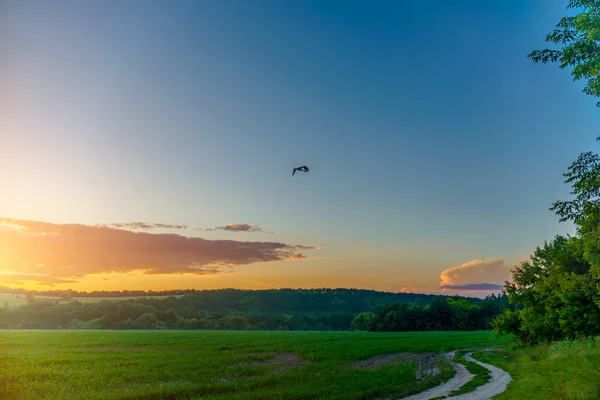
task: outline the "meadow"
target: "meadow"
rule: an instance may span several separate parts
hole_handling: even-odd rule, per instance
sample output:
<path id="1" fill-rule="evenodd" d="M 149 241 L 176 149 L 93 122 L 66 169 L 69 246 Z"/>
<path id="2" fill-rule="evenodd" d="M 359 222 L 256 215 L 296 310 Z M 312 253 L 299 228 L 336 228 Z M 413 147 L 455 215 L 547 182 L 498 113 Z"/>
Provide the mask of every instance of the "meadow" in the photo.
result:
<path id="1" fill-rule="evenodd" d="M 513 378 L 506 391 L 493 399 L 496 400 L 523 399 L 591 400 L 600 398 L 600 338 L 590 338 L 573 341 L 568 340 L 535 346 L 523 347 L 511 345 L 496 349 L 491 352 L 474 352 L 474 358 L 480 361 L 494 365 L 507 371 Z"/>
<path id="2" fill-rule="evenodd" d="M 0 293 L 0 307 L 10 306 L 8 307 L 18 306 L 27 304 L 27 300 L 25 295 L 21 295 L 9 293 Z M 58 301 L 62 303 L 67 303 L 63 299 L 59 297 L 49 296 L 36 296 L 37 300 L 49 301 L 53 302 Z"/>
<path id="3" fill-rule="evenodd" d="M 449 379 L 455 373 L 448 363 L 440 360 L 437 364 L 440 374 L 417 381 L 415 364 L 405 363 L 381 366 L 371 369 L 353 367 L 352 363 L 379 355 L 397 352 L 440 353 L 457 349 L 503 345 L 503 341 L 494 339 L 491 331 L 391 333 L 337 332 L 172 331 L 71 331 L 5 330 L 0 332 L 0 399 L 200 399 L 368 399 L 388 394 L 402 397 L 422 391 Z"/>

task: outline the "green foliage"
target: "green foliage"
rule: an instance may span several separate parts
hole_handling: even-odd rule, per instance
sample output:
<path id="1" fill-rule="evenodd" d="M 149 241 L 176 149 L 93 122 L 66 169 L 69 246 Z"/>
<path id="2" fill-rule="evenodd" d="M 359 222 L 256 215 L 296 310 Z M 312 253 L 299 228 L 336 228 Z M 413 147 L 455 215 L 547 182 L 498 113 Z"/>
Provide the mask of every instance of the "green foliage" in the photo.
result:
<path id="1" fill-rule="evenodd" d="M 596 154 L 589 152 L 581 154 L 564 175 L 567 183 L 571 184 L 574 200 L 554 202 L 550 209 L 559 216 L 561 222 L 570 221 L 574 222 L 577 228 L 577 236 L 558 236 L 550 243 L 545 243 L 543 248 L 538 247 L 530 258 L 512 271 L 513 280 L 505 285 L 507 295 L 511 303 L 520 305 L 523 309 L 516 313 L 506 312 L 493 323 L 493 328 L 498 334 L 513 333 L 522 343 L 533 344 L 564 339 L 572 339 L 600 334 L 600 157 Z"/>
<path id="2" fill-rule="evenodd" d="M 404 303 L 395 303 L 374 309 L 372 312 L 364 312 L 355 317 L 351 324 L 353 330 L 388 332 L 395 331 L 443 331 L 452 330 L 456 331 L 489 329 L 491 321 L 503 311 L 507 301 L 506 297 L 492 295 L 477 304 L 460 297 L 444 298 L 437 298 L 427 306 Z"/>
<path id="3" fill-rule="evenodd" d="M 226 330 L 245 330 L 250 327 L 250 323 L 245 316 L 237 315 L 228 315 L 219 320 L 219 328 Z"/>
<path id="4" fill-rule="evenodd" d="M 506 292 L 510 301 L 524 307 L 517 311 L 506 311 L 492 323 L 492 327 L 499 334 L 514 334 L 523 344 L 535 344 L 568 338 L 573 339 L 600 334 L 600 308 L 598 302 L 597 280 L 591 273 L 591 266 L 585 256 L 585 239 L 578 237 L 569 237 L 557 236 L 551 243 L 545 243 L 543 248 L 538 247 L 530 259 L 524 262 L 513 270 L 513 281 L 506 284 Z"/>
<path id="5" fill-rule="evenodd" d="M 556 26 L 555 30 L 546 36 L 546 42 L 562 45 L 561 49 L 552 49 L 536 50 L 527 55 L 535 62 L 558 62 L 561 69 L 568 67 L 572 68 L 571 74 L 574 80 L 585 79 L 587 83 L 582 92 L 595 97 L 600 97 L 600 0 L 571 0 L 568 5 L 568 9 L 580 9 L 579 15 L 563 17 Z M 596 105 L 600 107 L 600 101 Z"/>
<path id="6" fill-rule="evenodd" d="M 195 399 L 336 399 L 345 400 L 375 398 L 392 393 L 401 398 L 427 389 L 449 379 L 453 373 L 451 368 L 442 369 L 441 375 L 416 382 L 416 366 L 405 363 L 368 370 L 349 367 L 354 362 L 382 354 L 401 352 L 438 352 L 476 346 L 489 346 L 495 343 L 490 332 L 367 333 L 361 332 L 283 332 L 97 331 L 0 331 L 0 350 L 2 370 L 0 377 L 0 399 Z M 279 353 L 294 354 L 307 365 L 271 364 L 255 365 L 271 361 Z"/>
<path id="7" fill-rule="evenodd" d="M 363 312 L 358 315 L 352 320 L 351 325 L 351 330 L 362 331 L 367 331 L 371 330 L 372 326 L 375 326 L 375 321 L 377 317 L 375 313 L 369 312 Z"/>
<path id="8" fill-rule="evenodd" d="M 357 314 L 366 313 L 362 318 L 369 315 L 370 310 L 395 302 L 407 302 L 421 306 L 434 302 L 441 296 L 398 293 L 388 293 L 355 289 L 267 290 L 256 291 L 227 289 L 221 290 L 199 291 L 183 295 L 163 297 L 146 297 L 123 300 L 113 296 L 110 300 L 82 302 L 76 296 L 70 302 L 59 301 L 50 297 L 41 297 L 23 305 L 11 307 L 0 315 L 0 328 L 53 329 L 67 328 L 74 329 L 117 329 L 246 330 L 370 330 L 370 319 L 351 325 Z M 493 314 L 500 306 L 500 298 L 492 302 L 471 298 L 464 298 L 460 304 L 479 304 Z M 441 303 L 442 307 L 453 308 L 449 304 Z M 458 298 L 451 300 L 457 302 Z"/>

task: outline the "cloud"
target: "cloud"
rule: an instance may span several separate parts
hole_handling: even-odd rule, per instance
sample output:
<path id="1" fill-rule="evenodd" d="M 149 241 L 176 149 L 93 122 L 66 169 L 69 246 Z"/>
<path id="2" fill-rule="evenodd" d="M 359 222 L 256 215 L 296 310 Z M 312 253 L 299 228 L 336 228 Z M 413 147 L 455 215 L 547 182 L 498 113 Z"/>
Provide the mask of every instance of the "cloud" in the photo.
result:
<path id="1" fill-rule="evenodd" d="M 499 284 L 485 283 L 478 283 L 474 284 L 454 285 L 443 285 L 439 287 L 443 289 L 456 290 L 473 291 L 490 290 L 495 291 L 503 289 L 503 285 Z"/>
<path id="2" fill-rule="evenodd" d="M 27 229 L 26 228 L 26 227 L 9 221 L 9 220 L 2 219 L 1 221 L 0 219 L 0 231 L 17 231 L 22 232 Z"/>
<path id="3" fill-rule="evenodd" d="M 56 224 L 40 222 L 7 219 L 1 220 L 5 224 L 17 225 L 22 229 L 0 229 L 0 266 L 13 273 L 34 275 L 39 274 L 58 279 L 76 278 L 91 274 L 104 273 L 126 273 L 134 271 L 143 271 L 147 274 L 185 274 L 208 275 L 226 272 L 227 268 L 256 263 L 299 260 L 307 257 L 298 250 L 308 251 L 316 248 L 309 246 L 292 245 L 276 242 L 236 241 L 232 240 L 211 240 L 194 237 L 187 237 L 176 234 L 158 234 L 146 232 L 138 232 L 99 226 L 90 226 L 78 224 Z"/>
<path id="4" fill-rule="evenodd" d="M 252 224 L 226 224 L 228 225 L 217 227 L 204 229 L 200 228 L 201 230 L 210 231 L 220 230 L 224 231 L 235 232 L 257 232 L 264 233 L 265 231 L 260 227 L 256 225 Z"/>
<path id="5" fill-rule="evenodd" d="M 65 279 L 52 277 L 47 275 L 27 274 L 0 274 L 0 283 L 5 284 L 14 284 L 21 285 L 27 282 L 34 282 L 40 285 L 50 286 L 54 286 L 56 284 L 70 283 L 74 283 L 76 281 Z"/>
<path id="6" fill-rule="evenodd" d="M 499 292 L 504 289 L 504 282 L 511 280 L 510 264 L 503 258 L 495 258 L 497 259 L 479 260 L 473 260 L 458 266 L 453 267 L 443 270 L 440 276 L 441 281 L 438 286 L 426 284 L 425 285 L 413 284 L 409 284 L 402 287 L 397 291 L 403 293 L 412 293 L 435 294 L 453 295 L 455 294 L 468 296 L 483 297 L 488 295 L 492 292 Z"/>
<path id="7" fill-rule="evenodd" d="M 317 247 L 302 245 L 297 244 L 292 246 L 291 247 L 302 250 L 321 250 L 324 248 L 322 247 Z"/>
<path id="8" fill-rule="evenodd" d="M 439 288 L 434 286 L 427 285 L 409 284 L 399 289 L 398 292 L 403 293 L 413 293 L 432 294 L 439 293 Z"/>
<path id="9" fill-rule="evenodd" d="M 136 222 L 132 222 L 130 223 L 120 223 L 102 224 L 96 226 L 103 227 L 109 227 L 116 228 L 120 229 L 125 228 L 138 230 L 162 228 L 169 229 L 186 229 L 189 227 L 185 224 L 181 225 L 167 224 L 158 223 Z"/>
<path id="10" fill-rule="evenodd" d="M 504 258 L 498 258 L 486 260 L 473 260 L 461 265 L 446 269 L 440 274 L 440 287 L 443 291 L 448 290 L 466 290 L 470 291 L 481 290 L 488 290 L 496 291 L 502 289 L 504 282 L 511 279 L 510 266 Z"/>
<path id="11" fill-rule="evenodd" d="M 409 284 L 399 289 L 399 292 L 402 293 L 412 293 L 419 289 L 418 288 L 418 287 L 412 284 Z"/>

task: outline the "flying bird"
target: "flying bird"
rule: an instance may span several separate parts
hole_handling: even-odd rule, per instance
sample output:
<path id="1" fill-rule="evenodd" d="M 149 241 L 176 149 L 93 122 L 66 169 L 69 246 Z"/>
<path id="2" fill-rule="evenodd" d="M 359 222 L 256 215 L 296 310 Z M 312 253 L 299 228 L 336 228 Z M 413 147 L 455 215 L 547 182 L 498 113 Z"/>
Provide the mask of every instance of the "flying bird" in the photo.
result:
<path id="1" fill-rule="evenodd" d="M 296 172 L 297 171 L 305 172 L 309 172 L 309 168 L 306 166 L 301 166 L 293 169 L 292 177 Z"/>

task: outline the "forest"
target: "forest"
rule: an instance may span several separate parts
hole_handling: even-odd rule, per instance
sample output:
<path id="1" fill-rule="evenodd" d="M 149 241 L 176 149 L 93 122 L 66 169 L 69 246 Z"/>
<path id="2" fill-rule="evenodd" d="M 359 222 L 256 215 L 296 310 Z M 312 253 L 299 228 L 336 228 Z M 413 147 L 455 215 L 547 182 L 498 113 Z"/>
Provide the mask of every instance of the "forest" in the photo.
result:
<path id="1" fill-rule="evenodd" d="M 372 331 L 437 330 L 463 330 L 490 329 L 490 323 L 493 318 L 503 312 L 508 303 L 506 296 L 489 295 L 486 299 L 417 294 L 380 292 L 371 290 L 345 289 L 286 289 L 254 290 L 223 289 L 200 291 L 166 298 L 146 297 L 125 300 L 107 299 L 91 302 L 80 301 L 68 292 L 52 301 L 47 298 L 37 299 L 35 294 L 19 292 L 27 297 L 27 304 L 12 307 L 7 303 L 0 311 L 0 328 L 9 329 L 189 329 L 212 330 L 313 330 L 322 331 L 361 330 Z"/>
<path id="2" fill-rule="evenodd" d="M 482 301 L 476 303 L 460 297 L 436 298 L 427 306 L 408 303 L 395 303 L 380 307 L 370 312 L 362 312 L 352 321 L 351 328 L 357 330 L 386 332 L 403 331 L 465 331 L 490 329 L 490 325 L 495 318 L 505 310 L 515 310 L 519 307 L 508 303 L 508 298 L 504 295 L 497 296 L 492 295 L 487 297 Z"/>

